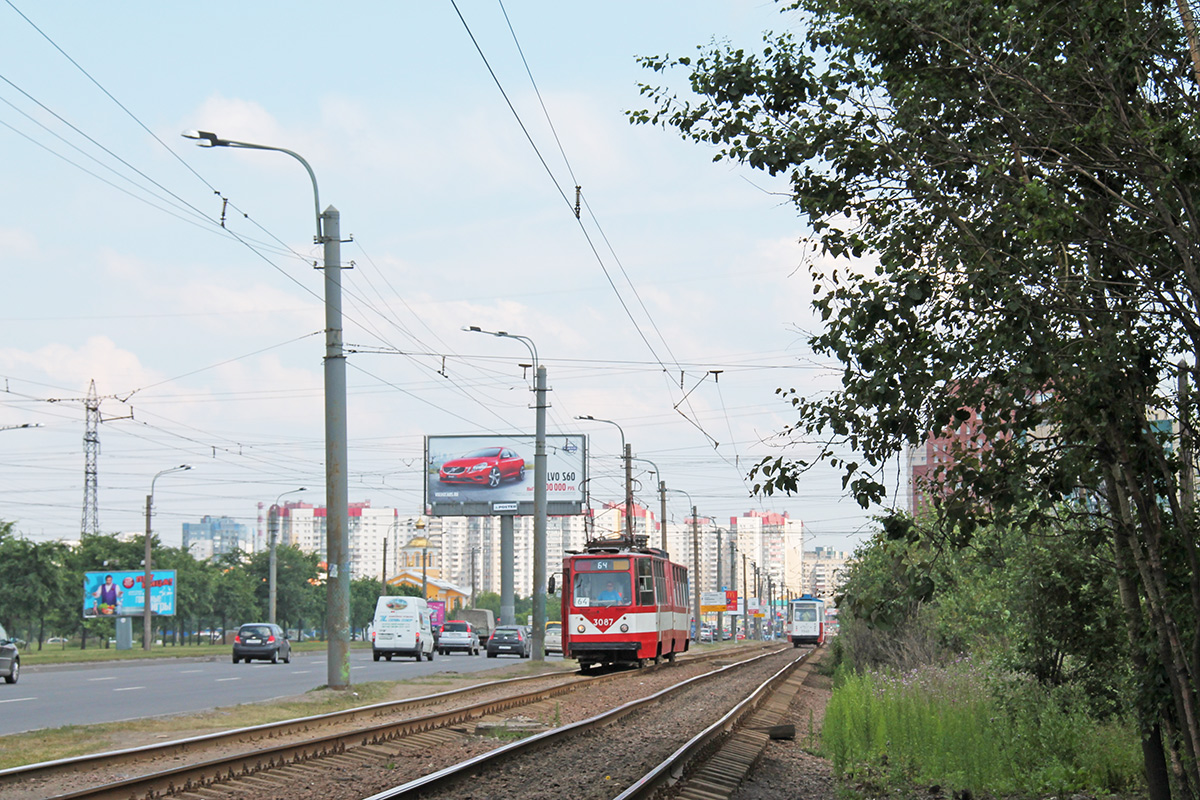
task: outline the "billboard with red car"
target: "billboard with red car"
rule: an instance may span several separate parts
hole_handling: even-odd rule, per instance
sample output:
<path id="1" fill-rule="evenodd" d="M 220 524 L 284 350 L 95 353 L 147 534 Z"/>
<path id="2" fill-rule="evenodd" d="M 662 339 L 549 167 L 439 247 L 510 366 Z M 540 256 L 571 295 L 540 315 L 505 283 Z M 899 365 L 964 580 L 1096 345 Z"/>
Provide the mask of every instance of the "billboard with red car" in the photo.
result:
<path id="1" fill-rule="evenodd" d="M 534 436 L 426 436 L 426 484 L 425 505 L 428 513 L 435 515 L 487 515 L 508 513 L 533 514 L 536 440 Z M 546 440 L 546 492 L 548 513 L 555 515 L 579 513 L 584 501 L 583 490 L 585 475 L 585 438 L 580 435 L 547 435 Z"/>

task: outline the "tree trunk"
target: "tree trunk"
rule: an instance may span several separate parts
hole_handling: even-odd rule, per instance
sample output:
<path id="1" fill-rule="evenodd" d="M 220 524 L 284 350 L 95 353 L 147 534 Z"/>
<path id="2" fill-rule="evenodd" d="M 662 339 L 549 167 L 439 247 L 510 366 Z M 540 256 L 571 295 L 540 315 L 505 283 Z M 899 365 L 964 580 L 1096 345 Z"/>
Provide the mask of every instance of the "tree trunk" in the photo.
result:
<path id="1" fill-rule="evenodd" d="M 1123 607 L 1130 654 L 1136 673 L 1144 680 L 1151 670 L 1142 645 L 1145 636 L 1142 624 L 1143 617 L 1136 588 L 1130 576 L 1127 518 L 1123 512 L 1120 519 L 1114 520 L 1113 548 L 1119 596 Z M 1139 725 L 1147 784 L 1148 800 L 1171 800 L 1171 792 L 1159 720 L 1160 713 L 1157 708 L 1148 710 L 1141 701 L 1134 706 Z M 1109 491 L 1110 507 L 1124 511 L 1128 508 L 1118 499 L 1118 493 L 1110 484 Z"/>

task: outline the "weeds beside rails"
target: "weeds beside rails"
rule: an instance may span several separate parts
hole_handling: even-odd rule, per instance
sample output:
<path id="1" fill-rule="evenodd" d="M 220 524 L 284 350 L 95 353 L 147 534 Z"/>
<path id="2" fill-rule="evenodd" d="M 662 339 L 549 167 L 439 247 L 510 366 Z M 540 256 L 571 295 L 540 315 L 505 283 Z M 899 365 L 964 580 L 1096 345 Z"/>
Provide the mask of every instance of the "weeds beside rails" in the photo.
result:
<path id="1" fill-rule="evenodd" d="M 1023 796 L 1085 792 L 1102 794 L 1138 791 L 1142 784 L 1141 751 L 1136 727 L 1127 721 L 1097 722 L 1080 712 L 1069 688 L 1048 689 L 1022 677 L 989 675 L 981 665 L 964 658 L 946 666 L 927 666 L 911 672 L 840 673 L 826 711 L 822 734 L 822 748 L 845 787 L 865 796 L 884 796 L 911 788 L 936 786 L 947 795 L 967 789 L 975 796 Z"/>

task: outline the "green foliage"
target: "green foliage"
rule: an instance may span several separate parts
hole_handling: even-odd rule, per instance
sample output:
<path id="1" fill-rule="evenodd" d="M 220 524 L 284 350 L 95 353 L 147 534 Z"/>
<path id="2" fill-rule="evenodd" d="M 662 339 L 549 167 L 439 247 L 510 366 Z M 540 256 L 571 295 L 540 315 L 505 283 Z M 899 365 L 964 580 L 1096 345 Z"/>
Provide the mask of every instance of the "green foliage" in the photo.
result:
<path id="1" fill-rule="evenodd" d="M 1078 792 L 1129 792 L 1141 787 L 1141 756 L 1136 727 L 1121 719 L 1097 724 L 1078 710 L 1080 705 L 1069 690 L 1049 689 L 1034 682 L 1014 679 L 996 683 L 989 671 L 966 659 L 941 666 L 928 666 L 916 672 L 883 671 L 845 674 L 840 678 L 827 708 L 821 742 L 837 773 L 851 784 L 875 783 L 904 787 L 939 784 L 947 791 L 1026 796 Z"/>
<path id="2" fill-rule="evenodd" d="M 1115 616 L 1103 601 L 1119 583 L 1127 657 L 1137 681 L 1142 729 L 1167 731 L 1185 792 L 1200 792 L 1200 699 L 1194 678 L 1200 656 L 1200 546 L 1188 483 L 1195 472 L 1174 442 L 1172 419 L 1195 436 L 1195 411 L 1180 411 L 1174 380 L 1179 355 L 1200 353 L 1200 286 L 1194 266 L 1200 256 L 1200 97 L 1175 3 L 1105 0 L 1089 3 L 799 0 L 786 8 L 803 15 L 802 35 L 767 35 L 760 55 L 717 44 L 686 58 L 649 57 L 641 63 L 656 73 L 685 72 L 692 96 L 681 102 L 667 88 L 643 86 L 654 107 L 629 113 L 633 123 L 663 124 L 715 149 L 715 158 L 739 161 L 788 180 L 792 200 L 809 223 L 814 306 L 824 324 L 808 341 L 814 352 L 843 365 L 840 390 L 809 397 L 790 387 L 779 391 L 796 416 L 784 434 L 803 443 L 822 442 L 807 459 L 766 458 L 751 472 L 756 492 L 795 492 L 805 471 L 823 461 L 841 472 L 844 486 L 865 507 L 886 497 L 884 466 L 932 433 L 963 436 L 931 461 L 926 492 L 937 518 L 925 552 L 904 549 L 889 565 L 904 585 L 894 594 L 866 584 L 878 630 L 923 602 L 946 554 L 969 549 L 986 526 L 1063 535 L 1027 587 L 1062 616 L 1039 615 L 1035 602 L 1013 607 L 1027 649 L 1006 648 L 1045 681 L 1063 680 L 1076 659 L 1095 665 Z M 984 599 L 961 594 L 940 604 L 940 629 L 970 638 L 996 635 L 977 619 Z M 1059 570 L 1051 562 L 1075 549 L 1098 558 L 1097 538 L 1111 543 L 1108 579 L 1095 581 L 1095 565 L 1076 561 Z M 1020 589 L 1004 575 L 980 575 L 980 595 L 1014 599 Z M 1079 609 L 1102 609 L 1092 631 Z M 890 526 L 889 542 L 908 540 L 903 526 Z"/>
<path id="3" fill-rule="evenodd" d="M 74 548 L 58 542 L 34 542 L 16 536 L 13 524 L 0 521 L 0 622 L 14 635 L 40 645 L 51 635 L 77 637 L 83 647 L 98 640 L 105 646 L 114 632 L 113 619 L 82 619 L 84 572 L 140 569 L 144 558 L 144 537 L 122 542 L 113 535 L 85 535 Z M 268 553 L 236 553 L 201 562 L 180 548 L 164 548 L 155 540 L 151 541 L 154 569 L 175 569 L 178 574 L 177 617 L 156 618 L 156 636 L 169 629 L 174 635 L 173 642 L 201 643 L 202 639 L 190 634 L 212 629 L 230 630 L 243 622 L 267 619 Z M 318 622 L 325 608 L 325 588 L 321 583 L 317 556 L 281 546 L 278 576 L 278 610 L 281 624 L 297 626 L 303 621 Z"/>
<path id="4" fill-rule="evenodd" d="M 838 640 L 845 662 L 858 669 L 887 665 L 909 669 L 961 652 L 991 659 L 1002 668 L 1029 675 L 1044 686 L 1079 685 L 1088 699 L 1087 709 L 1101 717 L 1125 709 L 1130 687 L 1129 662 L 1124 650 L 1117 592 L 1111 568 L 1111 546 L 1102 539 L 1085 548 L 1079 538 L 1057 535 L 1048 529 L 1023 531 L 1001 526 L 980 526 L 969 549 L 946 549 L 933 529 L 913 522 L 905 539 L 890 538 L 886 527 L 857 552 L 855 562 L 847 569 L 839 602 L 841 630 Z"/>
<path id="5" fill-rule="evenodd" d="M 379 597 L 384 594 L 382 583 L 376 578 L 360 578 L 351 581 L 350 590 L 350 623 L 352 631 L 364 629 L 372 622 Z"/>

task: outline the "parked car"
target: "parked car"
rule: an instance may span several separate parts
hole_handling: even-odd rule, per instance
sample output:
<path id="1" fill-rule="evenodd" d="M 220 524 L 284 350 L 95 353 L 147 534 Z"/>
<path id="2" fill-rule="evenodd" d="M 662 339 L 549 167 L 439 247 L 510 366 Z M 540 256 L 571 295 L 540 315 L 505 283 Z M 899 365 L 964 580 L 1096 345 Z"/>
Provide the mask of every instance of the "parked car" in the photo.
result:
<path id="1" fill-rule="evenodd" d="M 17 682 L 20 672 L 20 661 L 18 647 L 15 640 L 10 640 L 4 628 L 0 625 L 0 672 L 3 676 L 6 683 L 12 684 Z"/>
<path id="2" fill-rule="evenodd" d="M 469 655 L 478 655 L 480 648 L 480 641 L 471 624 L 462 620 L 449 620 L 442 625 L 438 651 L 442 656 L 454 651 L 464 651 Z"/>
<path id="3" fill-rule="evenodd" d="M 290 663 L 290 642 L 288 637 L 280 626 L 270 623 L 248 623 L 241 626 L 235 634 L 232 653 L 232 661 L 236 664 L 242 659 L 248 663 L 252 660 L 267 660 L 275 664 L 281 660 L 285 663 Z"/>
<path id="4" fill-rule="evenodd" d="M 547 621 L 544 636 L 544 653 L 548 654 L 553 652 L 562 653 L 562 624 L 558 621 Z"/>
<path id="5" fill-rule="evenodd" d="M 493 632 L 487 643 L 487 657 L 493 658 L 501 654 L 510 654 L 517 655 L 521 658 L 530 658 L 532 648 L 531 637 L 527 634 L 525 626 L 510 625 L 512 626 L 499 626 Z"/>
<path id="6" fill-rule="evenodd" d="M 498 487 L 504 479 L 512 479 L 524 481 L 526 460 L 508 447 L 488 447 L 478 449 L 457 458 L 446 461 L 441 466 L 439 472 L 439 481 L 443 483 L 462 483 L 482 485 L 492 488 Z"/>

